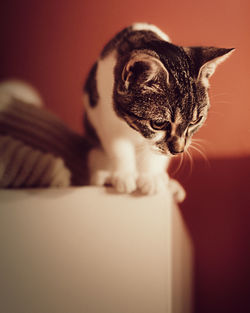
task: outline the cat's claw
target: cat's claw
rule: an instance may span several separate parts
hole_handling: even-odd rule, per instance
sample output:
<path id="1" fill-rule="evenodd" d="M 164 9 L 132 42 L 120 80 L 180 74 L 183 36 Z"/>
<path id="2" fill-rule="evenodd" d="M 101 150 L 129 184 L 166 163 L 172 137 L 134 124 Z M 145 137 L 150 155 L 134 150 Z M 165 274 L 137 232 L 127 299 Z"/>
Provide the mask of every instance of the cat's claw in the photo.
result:
<path id="1" fill-rule="evenodd" d="M 112 173 L 110 181 L 111 181 L 111 183 L 118 193 L 131 193 L 135 191 L 137 187 L 136 184 L 136 178 L 134 174 L 129 172 L 117 172 L 119 171 Z"/>
<path id="2" fill-rule="evenodd" d="M 165 191 L 166 191 L 168 182 L 169 179 L 167 174 L 163 173 L 161 174 L 153 174 L 155 175 L 149 174 L 144 174 L 140 175 L 137 181 L 137 185 L 142 194 L 148 195 L 152 195 L 157 193 L 161 193 Z"/>
<path id="3" fill-rule="evenodd" d="M 183 202 L 186 196 L 186 193 L 184 189 L 180 183 L 176 180 L 174 179 L 170 179 L 169 182 L 169 188 L 175 200 L 180 203 L 181 202 Z"/>

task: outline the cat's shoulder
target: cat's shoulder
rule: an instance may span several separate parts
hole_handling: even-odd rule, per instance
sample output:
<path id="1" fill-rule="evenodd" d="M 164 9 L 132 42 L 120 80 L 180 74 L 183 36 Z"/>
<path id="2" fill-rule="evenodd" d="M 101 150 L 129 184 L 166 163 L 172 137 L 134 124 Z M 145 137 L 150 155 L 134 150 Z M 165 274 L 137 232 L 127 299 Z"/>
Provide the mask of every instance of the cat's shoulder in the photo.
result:
<path id="1" fill-rule="evenodd" d="M 163 32 L 160 28 L 155 25 L 147 23 L 135 23 L 131 25 L 133 31 L 150 31 L 158 35 L 158 37 L 165 41 L 171 42 L 170 41 L 170 39 L 168 35 Z"/>
<path id="2" fill-rule="evenodd" d="M 153 40 L 161 40 L 170 42 L 170 39 L 168 35 L 164 33 L 161 29 L 156 26 L 152 24 L 146 23 L 133 23 L 133 24 L 125 28 L 116 34 L 104 47 L 101 54 L 101 58 L 105 57 L 112 51 L 116 49 L 120 54 L 124 54 L 127 50 L 139 48 L 141 44 L 146 44 L 144 43 Z"/>

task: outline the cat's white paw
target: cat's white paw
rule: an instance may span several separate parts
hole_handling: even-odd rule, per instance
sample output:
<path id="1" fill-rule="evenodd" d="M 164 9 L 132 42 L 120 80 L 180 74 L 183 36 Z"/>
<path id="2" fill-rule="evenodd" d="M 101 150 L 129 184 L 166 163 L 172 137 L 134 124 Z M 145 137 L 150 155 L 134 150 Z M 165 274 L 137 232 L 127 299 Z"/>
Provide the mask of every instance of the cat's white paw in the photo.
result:
<path id="1" fill-rule="evenodd" d="M 131 193 L 136 190 L 137 186 L 136 185 L 136 176 L 135 174 L 130 172 L 117 171 L 112 173 L 110 181 L 113 186 L 116 190 L 117 192 L 122 193 Z"/>
<path id="2" fill-rule="evenodd" d="M 170 179 L 169 182 L 169 188 L 174 198 L 177 202 L 183 202 L 186 196 L 186 193 L 184 189 L 178 181 L 174 179 Z"/>
<path id="3" fill-rule="evenodd" d="M 165 173 L 162 173 L 158 174 L 141 174 L 138 179 L 137 182 L 138 189 L 140 190 L 142 194 L 152 195 L 158 193 L 160 193 L 166 191 L 168 184 L 169 176 Z"/>

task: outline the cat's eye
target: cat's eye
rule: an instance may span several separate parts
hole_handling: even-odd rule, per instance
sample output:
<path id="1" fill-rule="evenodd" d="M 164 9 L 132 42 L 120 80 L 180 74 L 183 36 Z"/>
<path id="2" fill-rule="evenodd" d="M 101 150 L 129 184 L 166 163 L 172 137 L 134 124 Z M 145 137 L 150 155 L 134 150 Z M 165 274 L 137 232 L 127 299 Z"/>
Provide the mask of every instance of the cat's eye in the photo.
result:
<path id="1" fill-rule="evenodd" d="M 150 122 L 150 126 L 155 130 L 165 130 L 167 127 L 169 123 L 170 122 L 158 120 L 151 120 Z"/>
<path id="2" fill-rule="evenodd" d="M 198 119 L 190 123 L 189 126 L 191 126 L 191 127 L 196 125 L 202 120 L 203 116 L 200 116 Z"/>

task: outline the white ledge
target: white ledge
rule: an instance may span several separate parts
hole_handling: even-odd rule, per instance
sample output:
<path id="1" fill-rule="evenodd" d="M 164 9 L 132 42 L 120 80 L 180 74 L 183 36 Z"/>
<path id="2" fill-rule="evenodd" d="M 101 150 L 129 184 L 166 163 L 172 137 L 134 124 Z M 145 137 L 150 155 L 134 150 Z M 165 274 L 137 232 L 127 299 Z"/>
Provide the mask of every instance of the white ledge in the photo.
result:
<path id="1" fill-rule="evenodd" d="M 9 313 L 147 313 L 183 313 L 191 311 L 191 292 L 192 252 L 190 240 L 178 209 L 169 193 L 156 196 L 140 196 L 118 195 L 111 189 L 84 187 L 82 188 L 18 190 L 0 190 L 0 197 L 0 312 Z"/>

